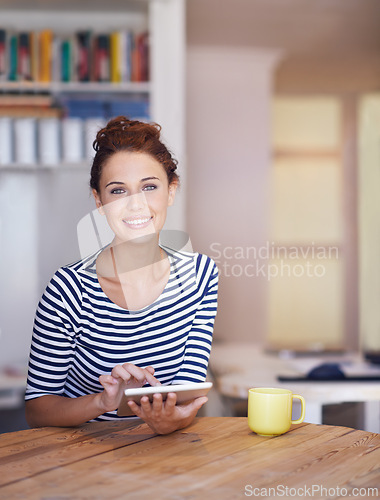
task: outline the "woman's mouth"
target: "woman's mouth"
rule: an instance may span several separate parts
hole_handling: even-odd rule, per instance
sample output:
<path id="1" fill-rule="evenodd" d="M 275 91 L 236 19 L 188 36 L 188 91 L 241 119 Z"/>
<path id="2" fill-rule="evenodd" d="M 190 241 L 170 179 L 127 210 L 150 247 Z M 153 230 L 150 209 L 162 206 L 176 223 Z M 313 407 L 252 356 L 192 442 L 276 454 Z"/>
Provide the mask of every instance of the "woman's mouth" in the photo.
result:
<path id="1" fill-rule="evenodd" d="M 123 223 L 124 223 L 129 227 L 135 229 L 139 229 L 147 226 L 153 218 L 152 216 L 146 216 L 148 217 L 143 217 L 127 219 L 123 219 Z"/>

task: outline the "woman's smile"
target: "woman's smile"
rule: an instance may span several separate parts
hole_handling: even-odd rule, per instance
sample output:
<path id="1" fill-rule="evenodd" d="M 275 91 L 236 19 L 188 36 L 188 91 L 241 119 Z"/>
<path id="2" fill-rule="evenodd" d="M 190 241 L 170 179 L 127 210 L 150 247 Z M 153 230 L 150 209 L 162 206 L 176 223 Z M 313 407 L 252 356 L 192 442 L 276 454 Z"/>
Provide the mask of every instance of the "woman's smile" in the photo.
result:
<path id="1" fill-rule="evenodd" d="M 123 223 L 127 225 L 129 227 L 133 229 L 138 229 L 147 227 L 153 219 L 153 216 L 149 216 L 145 217 L 141 216 L 140 217 L 130 218 L 123 219 Z"/>

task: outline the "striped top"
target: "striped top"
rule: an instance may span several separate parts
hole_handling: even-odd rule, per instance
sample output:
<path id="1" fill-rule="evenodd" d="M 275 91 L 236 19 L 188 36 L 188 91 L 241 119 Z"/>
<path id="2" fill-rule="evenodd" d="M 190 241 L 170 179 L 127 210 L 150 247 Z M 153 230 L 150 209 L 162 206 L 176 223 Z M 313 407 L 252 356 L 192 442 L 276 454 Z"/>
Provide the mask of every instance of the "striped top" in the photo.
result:
<path id="1" fill-rule="evenodd" d="M 159 297 L 151 304 L 139 310 L 129 311 L 113 303 L 103 291 L 96 275 L 96 260 L 101 250 L 91 256 L 59 269 L 49 283 L 39 303 L 36 313 L 30 354 L 26 400 L 50 394 L 72 397 L 101 392 L 103 388 L 98 380 L 100 375 L 110 373 L 115 365 L 128 362 L 141 367 L 154 366 L 155 376 L 163 385 L 205 381 L 217 304 L 218 270 L 213 260 L 203 254 L 172 251 L 165 247 L 170 263 L 170 274 L 167 284 Z M 103 414 L 95 420 L 119 419 L 115 411 Z"/>

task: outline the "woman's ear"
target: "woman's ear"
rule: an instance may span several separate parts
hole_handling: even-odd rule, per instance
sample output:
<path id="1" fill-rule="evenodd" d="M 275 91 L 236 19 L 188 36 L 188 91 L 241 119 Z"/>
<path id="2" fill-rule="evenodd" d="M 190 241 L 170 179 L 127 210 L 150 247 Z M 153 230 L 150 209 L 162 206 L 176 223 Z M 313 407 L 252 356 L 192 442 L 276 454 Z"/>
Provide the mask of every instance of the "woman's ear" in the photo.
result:
<path id="1" fill-rule="evenodd" d="M 98 211 L 101 215 L 104 215 L 104 211 L 102 203 L 100 199 L 99 193 L 95 190 L 97 189 L 93 189 L 92 191 Z"/>
<path id="2" fill-rule="evenodd" d="M 178 186 L 178 182 L 174 181 L 169 186 L 169 191 L 168 206 L 169 206 L 173 205 L 176 192 Z"/>

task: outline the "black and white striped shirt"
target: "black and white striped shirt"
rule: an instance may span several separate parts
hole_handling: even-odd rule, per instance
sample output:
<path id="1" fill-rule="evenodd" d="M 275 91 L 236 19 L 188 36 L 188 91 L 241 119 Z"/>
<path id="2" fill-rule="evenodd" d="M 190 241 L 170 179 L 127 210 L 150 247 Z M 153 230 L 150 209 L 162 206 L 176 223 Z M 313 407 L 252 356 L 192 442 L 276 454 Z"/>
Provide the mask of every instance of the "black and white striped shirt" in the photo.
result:
<path id="1" fill-rule="evenodd" d="M 26 400 L 50 394 L 74 397 L 103 391 L 98 379 L 100 375 L 110 373 L 115 365 L 129 362 L 141 367 L 154 366 L 155 376 L 163 385 L 205 381 L 217 304 L 218 270 L 213 260 L 202 254 L 173 251 L 165 247 L 170 263 L 170 274 L 168 282 L 162 293 L 152 304 L 137 311 L 129 311 L 113 303 L 102 290 L 96 274 L 96 259 L 100 252 L 78 262 L 61 268 L 54 274 L 41 299 L 36 312 L 30 355 Z M 97 420 L 118 418 L 115 411 L 100 416 Z"/>

